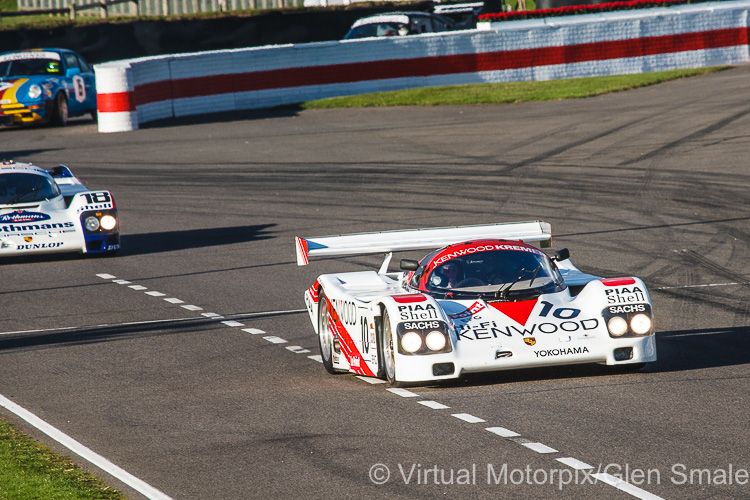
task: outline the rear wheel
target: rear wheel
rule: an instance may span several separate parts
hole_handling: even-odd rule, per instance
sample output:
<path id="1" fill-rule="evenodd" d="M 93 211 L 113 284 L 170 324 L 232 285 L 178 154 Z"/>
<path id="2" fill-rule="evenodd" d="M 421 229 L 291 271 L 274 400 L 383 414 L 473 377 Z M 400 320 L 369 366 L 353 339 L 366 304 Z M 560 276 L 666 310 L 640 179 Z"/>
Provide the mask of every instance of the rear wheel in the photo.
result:
<path id="1" fill-rule="evenodd" d="M 325 368 L 330 374 L 338 373 L 333 366 L 334 335 L 330 327 L 329 319 L 328 302 L 324 292 L 321 288 L 319 295 L 318 304 L 319 309 L 318 314 L 318 337 L 322 360 Z"/>
<path id="2" fill-rule="evenodd" d="M 64 92 L 57 93 L 55 100 L 55 104 L 52 111 L 51 124 L 58 126 L 63 126 L 67 124 L 68 120 L 68 103 L 66 98 Z"/>

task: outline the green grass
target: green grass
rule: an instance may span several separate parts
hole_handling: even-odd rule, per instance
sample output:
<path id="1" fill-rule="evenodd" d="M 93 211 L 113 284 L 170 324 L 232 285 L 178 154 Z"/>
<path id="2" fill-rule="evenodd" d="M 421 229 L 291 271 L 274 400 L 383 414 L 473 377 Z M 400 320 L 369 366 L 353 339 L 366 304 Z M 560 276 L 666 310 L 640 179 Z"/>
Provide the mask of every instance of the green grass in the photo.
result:
<path id="1" fill-rule="evenodd" d="M 726 67 L 711 67 L 706 68 L 675 70 L 638 74 L 535 82 L 515 82 L 491 84 L 479 84 L 439 87 L 423 88 L 332 98 L 301 103 L 297 106 L 304 109 L 405 106 L 470 105 L 497 104 L 531 101 L 544 101 L 590 97 L 602 94 L 633 89 L 682 78 L 705 74 L 726 69 Z"/>
<path id="2" fill-rule="evenodd" d="M 122 493 L 109 487 L 98 478 L 75 465 L 71 459 L 56 454 L 53 450 L 23 434 L 8 422 L 0 421 L 0 499 L 9 500 L 64 499 L 68 500 L 81 499 L 93 500 L 104 499 L 114 499 L 121 500 L 126 498 Z"/>

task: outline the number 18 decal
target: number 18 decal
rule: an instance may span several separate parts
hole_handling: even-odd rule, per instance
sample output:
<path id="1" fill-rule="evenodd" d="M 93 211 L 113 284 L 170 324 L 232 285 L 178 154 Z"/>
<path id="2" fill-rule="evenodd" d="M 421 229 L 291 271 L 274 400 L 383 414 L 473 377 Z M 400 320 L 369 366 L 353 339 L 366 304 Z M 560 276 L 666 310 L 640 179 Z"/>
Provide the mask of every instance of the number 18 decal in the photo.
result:
<path id="1" fill-rule="evenodd" d="M 112 200 L 109 192 L 96 192 L 92 193 L 87 193 L 84 195 L 86 199 L 89 204 L 110 203 Z"/>

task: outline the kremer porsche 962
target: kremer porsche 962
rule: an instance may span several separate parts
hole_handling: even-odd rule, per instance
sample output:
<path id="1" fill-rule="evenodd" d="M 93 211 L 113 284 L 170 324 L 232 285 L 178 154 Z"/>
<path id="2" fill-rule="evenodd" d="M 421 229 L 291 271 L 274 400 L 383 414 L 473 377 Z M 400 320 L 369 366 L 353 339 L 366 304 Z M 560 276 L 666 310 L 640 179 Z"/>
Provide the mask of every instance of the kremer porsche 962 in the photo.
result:
<path id="1" fill-rule="evenodd" d="M 560 249 L 551 256 L 540 249 L 551 245 L 551 225 L 541 221 L 354 234 L 296 239 L 297 264 L 306 265 L 311 257 L 386 252 L 381 269 L 321 275 L 303 296 L 319 342 L 323 364 L 330 373 L 347 372 L 386 379 L 393 386 L 459 378 L 463 374 L 542 366 L 593 363 L 638 368 L 657 359 L 650 297 L 643 281 L 635 277 L 602 278 L 582 272 L 570 262 L 568 249 Z M 399 272 L 387 272 L 393 251 L 437 248 L 419 261 L 402 259 Z"/>
<path id="2" fill-rule="evenodd" d="M 120 250 L 119 220 L 114 200 L 109 191 L 88 189 L 63 165 L 47 170 L 26 163 L 0 162 L 0 257 L 55 252 L 78 252 L 90 254 L 113 254 Z"/>

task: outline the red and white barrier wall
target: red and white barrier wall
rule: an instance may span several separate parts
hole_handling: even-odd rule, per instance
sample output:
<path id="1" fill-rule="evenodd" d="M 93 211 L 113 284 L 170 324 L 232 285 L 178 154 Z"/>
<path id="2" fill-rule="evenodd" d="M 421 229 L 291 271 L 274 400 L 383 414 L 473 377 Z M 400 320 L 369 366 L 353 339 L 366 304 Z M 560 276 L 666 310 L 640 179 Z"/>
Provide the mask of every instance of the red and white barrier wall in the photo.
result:
<path id="1" fill-rule="evenodd" d="M 415 36 L 368 39 L 276 46 L 164 56 L 110 62 L 96 65 L 100 133 L 136 130 L 139 124 L 159 119 L 225 111 L 254 109 L 337 96 L 419 87 L 490 82 L 558 79 L 734 64 L 750 61 L 748 16 L 750 0 L 738 0 L 659 8 L 496 23 L 481 23 L 478 30 Z"/>

